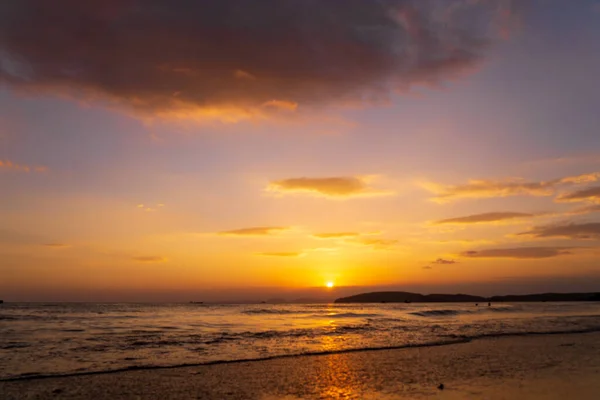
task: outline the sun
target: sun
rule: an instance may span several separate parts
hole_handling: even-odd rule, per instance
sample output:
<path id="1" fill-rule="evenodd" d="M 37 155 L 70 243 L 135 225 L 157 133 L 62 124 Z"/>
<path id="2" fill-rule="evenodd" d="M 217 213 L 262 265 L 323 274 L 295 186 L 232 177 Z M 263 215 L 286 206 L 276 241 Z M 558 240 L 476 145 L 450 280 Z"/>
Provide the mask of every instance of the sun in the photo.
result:
<path id="1" fill-rule="evenodd" d="M 333 288 L 334 286 L 334 282 L 330 281 L 326 282 L 325 286 L 328 288 Z"/>

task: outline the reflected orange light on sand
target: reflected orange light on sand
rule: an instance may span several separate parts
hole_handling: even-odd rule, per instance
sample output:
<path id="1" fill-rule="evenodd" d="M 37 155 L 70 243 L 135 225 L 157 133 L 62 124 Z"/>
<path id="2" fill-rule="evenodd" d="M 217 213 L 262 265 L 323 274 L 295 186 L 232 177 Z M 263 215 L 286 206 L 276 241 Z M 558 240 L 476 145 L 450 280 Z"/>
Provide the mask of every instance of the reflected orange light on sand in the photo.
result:
<path id="1" fill-rule="evenodd" d="M 329 356 L 323 370 L 320 370 L 319 379 L 325 385 L 318 385 L 321 389 L 320 394 L 320 398 L 355 398 L 360 391 L 360 383 L 359 376 L 349 367 L 347 358 L 342 354 Z"/>
<path id="2" fill-rule="evenodd" d="M 348 360 L 345 354 L 333 354 L 324 359 L 326 361 L 318 365 L 318 381 L 315 386 L 319 388 L 320 398 L 357 398 L 360 387 L 360 380 L 355 371 L 350 368 L 348 364 Z M 320 340 L 321 344 L 321 350 L 325 352 L 334 352 L 342 350 L 342 346 L 343 336 L 335 333 L 338 328 L 338 321 L 331 319 L 326 322 L 330 334 L 322 336 Z M 335 306 L 329 304 L 327 311 L 332 314 L 336 312 Z"/>
<path id="3" fill-rule="evenodd" d="M 324 336 L 321 341 L 321 347 L 322 351 L 327 352 L 333 352 L 341 350 L 343 348 L 339 345 L 341 338 L 340 336 Z M 328 323 L 328 328 L 331 328 L 331 332 L 333 333 L 337 327 L 334 321 L 330 320 Z"/>

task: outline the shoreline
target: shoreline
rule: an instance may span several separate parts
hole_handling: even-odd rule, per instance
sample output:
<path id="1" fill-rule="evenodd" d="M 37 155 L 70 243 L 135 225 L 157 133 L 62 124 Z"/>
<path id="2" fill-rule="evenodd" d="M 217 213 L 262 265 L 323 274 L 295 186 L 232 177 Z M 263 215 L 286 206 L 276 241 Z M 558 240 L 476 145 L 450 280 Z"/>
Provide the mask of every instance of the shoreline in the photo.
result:
<path id="1" fill-rule="evenodd" d="M 365 348 L 355 348 L 305 353 L 276 355 L 258 358 L 223 360 L 219 360 L 196 363 L 192 363 L 160 366 L 161 365 L 134 366 L 109 370 L 87 371 L 58 374 L 30 374 L 4 378 L 0 378 L 0 384 L 3 382 L 12 382 L 36 380 L 67 378 L 83 376 L 115 374 L 138 371 L 172 370 L 176 369 L 208 366 L 247 363 L 257 363 L 274 360 L 283 359 L 325 356 L 331 355 L 369 352 L 396 351 L 410 349 L 450 346 L 471 343 L 476 341 L 516 337 L 526 337 L 552 335 L 573 335 L 598 333 L 600 337 L 600 328 L 598 329 L 587 329 L 571 331 L 558 331 L 511 333 L 485 334 L 474 337 L 468 337 L 452 339 L 447 341 L 431 342 L 427 343 Z"/>
<path id="2" fill-rule="evenodd" d="M 365 398 L 442 398 L 446 399 L 473 398 L 507 399 L 512 398 L 593 398 L 600 388 L 600 332 L 490 337 L 446 345 L 395 349 L 367 350 L 305 356 L 290 356 L 257 361 L 240 361 L 216 364 L 92 373 L 64 376 L 33 377 L 0 381 L 0 395 L 3 399 L 44 398 L 63 398 L 132 399 L 136 398 L 165 399 L 201 398 L 206 399 L 256 399 Z M 442 382 L 445 386 L 444 390 L 436 389 Z"/>

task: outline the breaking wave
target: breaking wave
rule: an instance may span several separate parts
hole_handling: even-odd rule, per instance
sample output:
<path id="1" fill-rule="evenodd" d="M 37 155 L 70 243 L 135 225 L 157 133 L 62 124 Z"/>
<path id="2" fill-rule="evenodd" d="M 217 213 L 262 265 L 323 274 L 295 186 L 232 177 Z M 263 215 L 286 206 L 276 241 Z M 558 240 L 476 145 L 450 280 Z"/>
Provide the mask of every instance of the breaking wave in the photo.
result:
<path id="1" fill-rule="evenodd" d="M 463 314 L 470 314 L 474 311 L 462 310 L 442 309 L 440 310 L 431 310 L 419 311 L 408 313 L 411 315 L 422 317 L 426 317 L 447 316 L 451 316 Z"/>

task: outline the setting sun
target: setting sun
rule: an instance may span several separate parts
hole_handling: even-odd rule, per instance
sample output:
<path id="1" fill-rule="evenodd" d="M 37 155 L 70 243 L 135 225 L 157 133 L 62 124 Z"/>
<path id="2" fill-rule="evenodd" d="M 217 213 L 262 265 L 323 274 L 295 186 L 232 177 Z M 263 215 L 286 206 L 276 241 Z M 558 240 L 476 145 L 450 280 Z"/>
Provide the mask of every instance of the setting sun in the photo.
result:
<path id="1" fill-rule="evenodd" d="M 334 286 L 334 283 L 330 281 L 328 282 L 326 282 L 326 287 L 331 288 L 335 287 Z"/>

